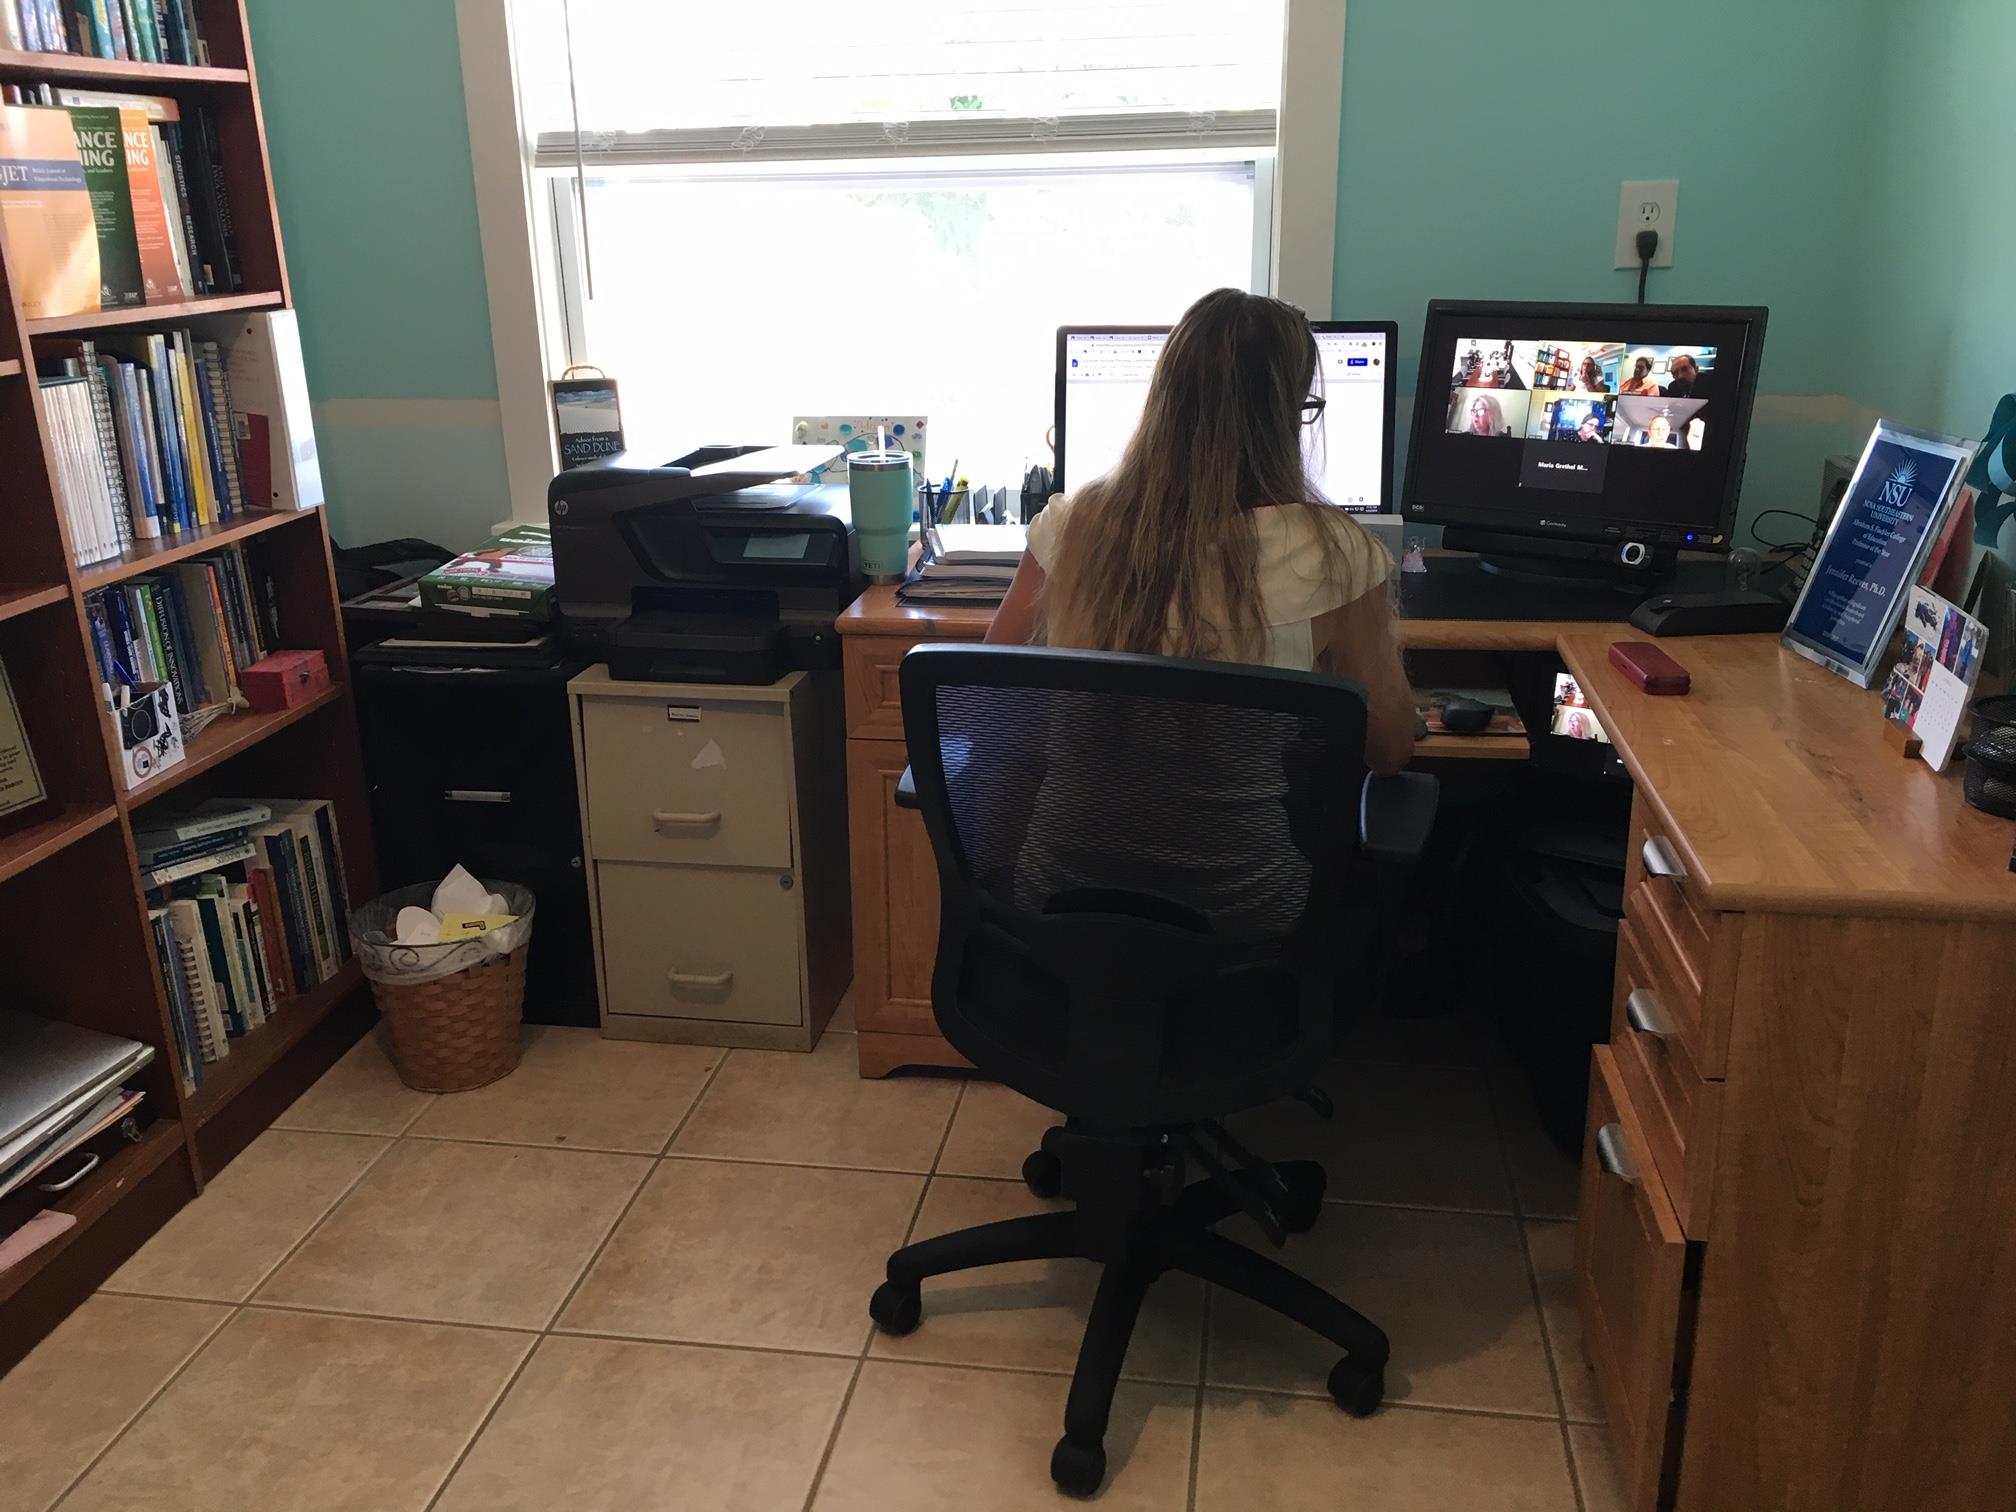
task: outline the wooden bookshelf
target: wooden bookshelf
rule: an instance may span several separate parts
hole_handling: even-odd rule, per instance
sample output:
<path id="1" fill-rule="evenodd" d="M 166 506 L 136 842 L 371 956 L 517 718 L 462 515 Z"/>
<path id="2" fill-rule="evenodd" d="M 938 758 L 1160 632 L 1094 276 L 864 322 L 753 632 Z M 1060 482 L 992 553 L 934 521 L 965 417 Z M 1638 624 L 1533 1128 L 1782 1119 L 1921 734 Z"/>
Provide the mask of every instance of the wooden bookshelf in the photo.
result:
<path id="1" fill-rule="evenodd" d="M 0 76 L 10 81 L 24 79 L 70 82 L 102 88 L 125 82 L 150 92 L 166 92 L 185 85 L 246 85 L 251 75 L 243 68 L 198 67 L 107 59 L 64 53 L 0 50 Z"/>
<path id="2" fill-rule="evenodd" d="M 196 318 L 242 310 L 280 307 L 287 303 L 283 294 L 267 291 L 203 296 L 183 300 L 33 319 L 25 323 L 30 336 L 61 334 L 133 325 L 166 326 Z"/>
<path id="3" fill-rule="evenodd" d="M 24 320 L 10 256 L 0 244 L 0 469 L 6 480 L 10 546 L 0 593 L 0 649 L 50 801 L 0 829 L 0 959 L 10 1006 L 145 1042 L 157 1053 L 129 1084 L 144 1093 L 140 1142 L 101 1150 L 103 1162 L 71 1191 L 47 1201 L 77 1218 L 75 1228 L 0 1275 L 0 1372 L 4 1372 L 91 1292 L 358 1034 L 371 1016 L 369 992 L 354 964 L 313 992 L 285 1001 L 267 1024 L 236 1041 L 193 1094 L 183 1091 L 167 997 L 147 917 L 133 834 L 155 802 L 244 792 L 331 800 L 351 902 L 376 894 L 377 872 L 327 526 L 320 511 L 249 510 L 227 523 L 134 544 L 115 558 L 79 568 L 57 488 L 52 433 L 33 374 L 35 338 L 119 327 L 170 330 L 205 315 L 291 305 L 243 0 L 195 0 L 215 67 L 194 68 L 0 50 L 0 84 L 57 81 L 170 95 L 213 111 L 246 289 L 239 293 L 35 321 Z M 194 555 L 239 546 L 274 590 L 284 648 L 320 650 L 334 680 L 327 692 L 295 709 L 225 715 L 188 740 L 182 762 L 129 792 L 116 728 L 98 683 L 85 596 Z M 0 1211 L 12 1222 L 41 1197 L 15 1192 Z"/>
<path id="4" fill-rule="evenodd" d="M 82 587 L 87 593 L 237 541 L 242 541 L 285 524 L 319 518 L 319 512 L 248 509 L 232 521 L 134 542 L 117 557 L 86 565 L 78 572 Z"/>

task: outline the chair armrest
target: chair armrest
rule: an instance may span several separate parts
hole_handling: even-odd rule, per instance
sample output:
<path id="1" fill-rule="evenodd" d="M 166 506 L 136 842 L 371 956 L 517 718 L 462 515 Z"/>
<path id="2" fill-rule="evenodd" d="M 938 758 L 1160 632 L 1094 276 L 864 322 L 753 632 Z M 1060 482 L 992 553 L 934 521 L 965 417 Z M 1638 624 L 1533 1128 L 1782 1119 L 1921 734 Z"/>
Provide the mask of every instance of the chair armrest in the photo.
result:
<path id="1" fill-rule="evenodd" d="M 915 785 L 911 768 L 906 764 L 897 782 L 893 795 L 895 806 L 901 809 L 918 810 L 922 807 Z"/>
<path id="2" fill-rule="evenodd" d="M 1439 781 L 1432 775 L 1415 772 L 1403 772 L 1389 776 L 1368 775 L 1361 791 L 1360 824 L 1361 851 L 1367 856 L 1380 861 L 1413 863 L 1419 860 L 1426 846 L 1438 807 Z"/>

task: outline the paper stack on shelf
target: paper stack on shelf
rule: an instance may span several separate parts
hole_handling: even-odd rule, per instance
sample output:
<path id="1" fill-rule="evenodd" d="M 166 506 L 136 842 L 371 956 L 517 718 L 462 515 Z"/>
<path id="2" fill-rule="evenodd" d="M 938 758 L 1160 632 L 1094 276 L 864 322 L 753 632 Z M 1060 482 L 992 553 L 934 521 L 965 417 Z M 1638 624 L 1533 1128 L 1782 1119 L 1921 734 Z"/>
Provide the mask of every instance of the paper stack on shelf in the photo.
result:
<path id="1" fill-rule="evenodd" d="M 125 1090 L 122 1084 L 154 1058 L 151 1046 L 27 1013 L 0 1009 L 0 1197 L 24 1185 L 88 1139 L 124 1120 L 145 1094 Z"/>
<path id="2" fill-rule="evenodd" d="M 898 589 L 899 603 L 998 604 L 1005 594 L 1026 549 L 1026 528 L 1019 525 L 933 525 L 926 527 L 918 568 Z"/>

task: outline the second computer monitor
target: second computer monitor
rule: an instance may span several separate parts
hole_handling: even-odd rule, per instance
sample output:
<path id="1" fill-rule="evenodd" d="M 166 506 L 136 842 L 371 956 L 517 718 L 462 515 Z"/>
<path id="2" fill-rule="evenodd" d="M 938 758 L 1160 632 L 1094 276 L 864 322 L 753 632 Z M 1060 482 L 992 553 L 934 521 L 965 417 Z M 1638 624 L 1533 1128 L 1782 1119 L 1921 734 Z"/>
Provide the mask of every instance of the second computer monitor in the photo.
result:
<path id="1" fill-rule="evenodd" d="M 1384 511 L 1391 496 L 1395 381 L 1393 367 L 1398 328 L 1391 322 L 1311 322 L 1317 342 L 1321 375 L 1317 391 L 1326 401 L 1320 422 L 1308 428 L 1310 475 L 1327 501 L 1358 513 Z M 1057 487 L 1072 488 L 1104 474 L 1118 462 L 1141 417 L 1153 371 L 1171 328 L 1167 326 L 1073 325 L 1058 329 L 1055 413 Z"/>

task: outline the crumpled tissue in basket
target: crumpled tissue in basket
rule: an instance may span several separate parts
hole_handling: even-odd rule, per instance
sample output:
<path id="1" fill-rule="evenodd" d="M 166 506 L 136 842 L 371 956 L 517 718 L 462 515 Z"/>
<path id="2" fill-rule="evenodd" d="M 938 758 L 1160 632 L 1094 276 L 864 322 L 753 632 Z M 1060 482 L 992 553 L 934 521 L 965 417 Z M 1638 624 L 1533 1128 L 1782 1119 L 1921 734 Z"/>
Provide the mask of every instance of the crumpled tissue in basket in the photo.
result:
<path id="1" fill-rule="evenodd" d="M 393 894 L 360 911 L 356 939 L 360 961 L 368 978 L 411 983 L 436 979 L 515 951 L 530 934 L 532 899 L 530 893 L 505 882 L 497 892 L 457 864 L 434 890 L 427 908 L 411 901 L 392 909 Z M 444 924 L 461 923 L 465 928 L 482 919 L 502 919 L 488 929 L 444 938 Z M 410 899 L 416 890 L 404 889 L 401 894 Z"/>

